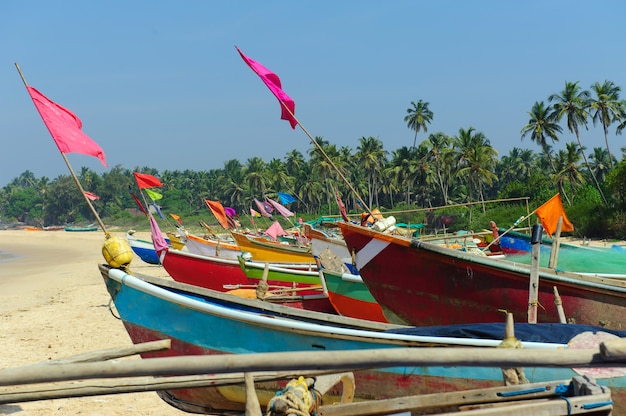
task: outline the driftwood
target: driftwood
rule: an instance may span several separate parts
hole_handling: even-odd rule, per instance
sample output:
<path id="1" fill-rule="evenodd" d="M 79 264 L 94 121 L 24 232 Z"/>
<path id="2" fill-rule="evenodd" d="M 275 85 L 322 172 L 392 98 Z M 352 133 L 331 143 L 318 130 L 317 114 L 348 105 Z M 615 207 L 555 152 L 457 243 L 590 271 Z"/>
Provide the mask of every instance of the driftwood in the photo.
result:
<path id="1" fill-rule="evenodd" d="M 508 349 L 486 348 L 452 348 L 440 347 L 377 349 L 353 351 L 288 352 L 180 357 L 173 357 L 87 363 L 60 364 L 47 367 L 45 373 L 39 366 L 30 366 L 0 370 L 0 385 L 29 384 L 95 378 L 208 374 L 219 374 L 237 372 L 308 370 L 333 370 L 340 372 L 366 368 L 380 368 L 409 365 L 416 366 L 516 367 L 574 367 L 578 368 L 593 367 L 626 367 L 626 359 L 624 353 L 626 338 L 610 343 L 604 343 L 605 355 L 600 355 L 600 348 L 585 350 Z"/>

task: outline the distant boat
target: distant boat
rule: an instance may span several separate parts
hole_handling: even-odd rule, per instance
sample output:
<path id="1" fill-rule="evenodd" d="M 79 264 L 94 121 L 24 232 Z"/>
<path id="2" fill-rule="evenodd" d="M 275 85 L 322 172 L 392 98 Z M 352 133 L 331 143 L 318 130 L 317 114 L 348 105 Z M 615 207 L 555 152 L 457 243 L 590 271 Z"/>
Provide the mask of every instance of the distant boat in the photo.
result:
<path id="1" fill-rule="evenodd" d="M 97 231 L 100 229 L 97 227 L 92 226 L 78 227 L 70 226 L 68 227 L 64 227 L 64 230 L 70 232 L 84 232 L 93 231 Z"/>
<path id="2" fill-rule="evenodd" d="M 149 264 L 160 264 L 159 256 L 155 250 L 153 242 L 151 241 L 140 239 L 134 236 L 135 230 L 128 230 L 126 236 L 129 244 L 134 253 L 143 261 Z M 166 238 L 166 242 L 170 243 Z"/>

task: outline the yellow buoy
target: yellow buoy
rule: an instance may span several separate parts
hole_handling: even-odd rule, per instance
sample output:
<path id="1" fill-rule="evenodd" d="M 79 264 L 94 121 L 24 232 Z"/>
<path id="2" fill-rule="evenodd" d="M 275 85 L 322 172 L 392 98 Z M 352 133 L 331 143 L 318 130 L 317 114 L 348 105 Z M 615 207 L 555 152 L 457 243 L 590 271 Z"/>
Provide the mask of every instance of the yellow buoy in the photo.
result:
<path id="1" fill-rule="evenodd" d="M 127 240 L 123 238 L 114 237 L 107 235 L 103 244 L 102 253 L 107 263 L 114 268 L 127 268 L 130 264 L 133 258 L 133 252 Z"/>

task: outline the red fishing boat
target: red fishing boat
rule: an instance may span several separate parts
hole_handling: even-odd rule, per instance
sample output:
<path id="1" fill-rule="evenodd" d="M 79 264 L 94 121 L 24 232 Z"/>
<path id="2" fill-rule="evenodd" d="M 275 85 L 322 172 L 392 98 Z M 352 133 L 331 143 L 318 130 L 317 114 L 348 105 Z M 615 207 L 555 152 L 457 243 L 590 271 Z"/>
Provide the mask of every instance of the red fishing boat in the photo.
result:
<path id="1" fill-rule="evenodd" d="M 383 308 L 386 317 L 395 321 L 419 325 L 434 325 L 500 321 L 504 309 L 514 314 L 516 321 L 526 321 L 529 307 L 529 284 L 531 265 L 515 263 L 506 260 L 476 255 L 378 231 L 350 223 L 338 223 L 350 252 L 354 255 L 355 263 L 364 282 L 372 295 Z M 566 316 L 571 322 L 604 326 L 608 328 L 623 329 L 626 324 L 623 317 L 626 304 L 626 281 L 538 268 L 539 283 L 538 292 L 538 322 L 559 322 L 558 308 L 555 304 L 554 287 L 558 290 Z"/>

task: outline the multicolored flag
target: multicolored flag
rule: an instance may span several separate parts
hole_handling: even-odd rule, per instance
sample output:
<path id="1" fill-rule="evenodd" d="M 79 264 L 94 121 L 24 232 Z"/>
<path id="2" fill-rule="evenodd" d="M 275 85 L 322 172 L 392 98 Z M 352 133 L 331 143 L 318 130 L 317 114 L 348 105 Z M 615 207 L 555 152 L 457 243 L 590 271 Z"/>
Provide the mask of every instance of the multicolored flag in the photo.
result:
<path id="1" fill-rule="evenodd" d="M 546 233 L 551 236 L 555 233 L 558 223 L 559 217 L 563 218 L 561 230 L 563 232 L 569 232 L 574 230 L 574 226 L 566 216 L 560 195 L 558 193 L 545 203 L 535 210 L 535 212 L 539 218 Z"/>
<path id="2" fill-rule="evenodd" d="M 177 214 L 170 213 L 169 215 L 180 224 L 181 224 L 182 226 L 183 222 L 180 216 L 176 215 Z"/>
<path id="3" fill-rule="evenodd" d="M 261 214 L 252 208 L 250 208 L 250 215 L 253 217 L 261 217 Z"/>
<path id="4" fill-rule="evenodd" d="M 97 157 L 105 167 L 107 167 L 105 155 L 101 147 L 82 131 L 82 122 L 73 112 L 57 104 L 49 99 L 33 87 L 27 86 L 27 90 L 52 137 L 61 153 L 79 153 L 91 156 Z"/>
<path id="5" fill-rule="evenodd" d="M 163 186 L 160 180 L 154 176 L 147 174 L 139 173 L 134 171 L 134 175 L 138 186 L 141 189 L 156 187 L 160 187 Z"/>
<path id="6" fill-rule="evenodd" d="M 294 129 L 298 123 L 295 117 L 295 103 L 282 89 L 280 78 L 274 73 L 261 64 L 243 54 L 239 48 L 235 46 L 242 58 L 247 64 L 262 80 L 279 101 L 281 105 L 281 119 L 288 120 L 292 128 Z"/>
<path id="7" fill-rule="evenodd" d="M 264 203 L 255 198 L 254 197 L 254 201 L 262 216 L 271 218 L 272 216 L 267 210 L 267 208 Z"/>

